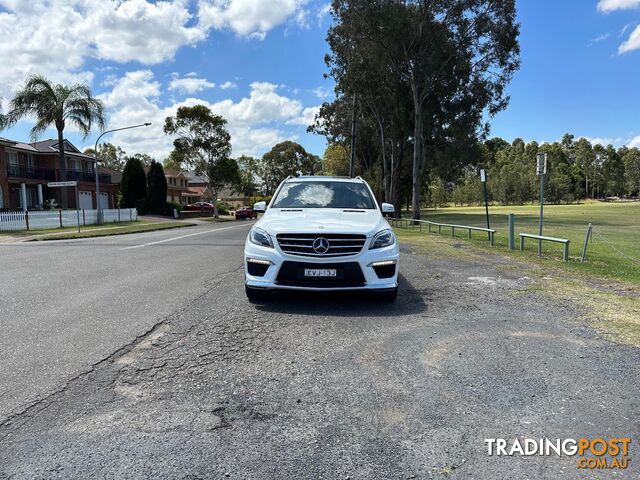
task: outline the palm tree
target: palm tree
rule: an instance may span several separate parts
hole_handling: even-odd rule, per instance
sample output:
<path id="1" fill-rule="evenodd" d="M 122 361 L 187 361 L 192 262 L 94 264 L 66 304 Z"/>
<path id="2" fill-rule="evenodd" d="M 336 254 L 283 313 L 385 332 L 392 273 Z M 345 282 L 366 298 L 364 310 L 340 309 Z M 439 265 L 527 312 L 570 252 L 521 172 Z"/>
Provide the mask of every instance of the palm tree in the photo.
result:
<path id="1" fill-rule="evenodd" d="M 74 125 L 86 139 L 96 122 L 100 130 L 104 130 L 105 122 L 103 102 L 93 96 L 88 86 L 84 84 L 76 84 L 69 86 L 61 84 L 54 84 L 42 76 L 35 75 L 29 77 L 25 83 L 24 87 L 15 94 L 9 105 L 9 110 L 4 119 L 5 126 L 12 126 L 21 119 L 28 116 L 35 116 L 36 122 L 30 132 L 31 138 L 35 141 L 50 125 L 54 125 L 58 134 L 58 144 L 61 180 L 66 181 L 66 161 L 64 151 L 64 129 L 67 123 Z M 66 207 L 66 191 L 63 195 L 63 207 Z"/>

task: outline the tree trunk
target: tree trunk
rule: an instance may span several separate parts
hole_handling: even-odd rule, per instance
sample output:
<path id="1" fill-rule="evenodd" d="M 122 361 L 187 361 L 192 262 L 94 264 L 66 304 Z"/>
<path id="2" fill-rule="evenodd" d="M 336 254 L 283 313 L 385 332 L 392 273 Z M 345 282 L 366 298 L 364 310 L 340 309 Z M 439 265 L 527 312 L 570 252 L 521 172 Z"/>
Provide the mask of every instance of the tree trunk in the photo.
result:
<path id="1" fill-rule="evenodd" d="M 392 146 L 391 166 L 390 168 L 391 172 L 390 177 L 390 202 L 397 208 L 394 214 L 395 218 L 401 218 L 401 203 L 400 190 L 401 168 L 404 151 L 404 144 L 402 141 L 398 147 Z"/>
<path id="2" fill-rule="evenodd" d="M 64 144 L 63 128 L 57 128 L 58 138 L 59 159 L 60 169 L 60 181 L 66 181 L 67 177 L 66 159 L 65 155 Z M 68 207 L 68 202 L 67 187 L 62 187 L 62 200 L 61 205 L 64 210 Z"/>
<path id="3" fill-rule="evenodd" d="M 423 154 L 423 114 L 418 95 L 414 87 L 413 101 L 414 99 L 414 146 L 413 161 L 412 184 L 412 219 L 420 219 L 421 195 L 421 177 Z"/>

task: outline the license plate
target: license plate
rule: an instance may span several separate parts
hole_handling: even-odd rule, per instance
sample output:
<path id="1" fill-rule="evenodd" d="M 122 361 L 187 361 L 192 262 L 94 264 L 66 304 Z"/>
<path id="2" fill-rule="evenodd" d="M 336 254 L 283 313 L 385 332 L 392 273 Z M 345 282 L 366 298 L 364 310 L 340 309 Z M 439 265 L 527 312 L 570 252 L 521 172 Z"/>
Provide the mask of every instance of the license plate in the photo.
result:
<path id="1" fill-rule="evenodd" d="M 304 277 L 337 277 L 337 269 L 304 269 Z"/>

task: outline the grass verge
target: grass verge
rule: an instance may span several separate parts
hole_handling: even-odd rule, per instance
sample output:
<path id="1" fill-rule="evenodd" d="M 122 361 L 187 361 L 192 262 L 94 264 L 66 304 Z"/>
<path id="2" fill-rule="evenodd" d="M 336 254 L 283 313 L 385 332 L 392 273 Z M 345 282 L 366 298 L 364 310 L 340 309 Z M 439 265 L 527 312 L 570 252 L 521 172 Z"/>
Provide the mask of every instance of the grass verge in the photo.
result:
<path id="1" fill-rule="evenodd" d="M 619 343 L 640 346 L 640 288 L 635 284 L 583 272 L 579 275 L 566 269 L 564 262 L 527 255 L 511 255 L 503 250 L 464 242 L 459 239 L 436 234 L 400 229 L 396 229 L 397 236 L 402 243 L 412 245 L 417 253 L 427 252 L 434 258 L 456 258 L 462 261 L 473 261 L 493 259 L 495 267 L 505 271 L 516 270 L 536 280 L 530 290 L 535 290 L 559 299 L 569 299 L 581 307 L 582 315 L 578 320 L 586 321 L 602 334 Z"/>
<path id="2" fill-rule="evenodd" d="M 583 204 L 545 206 L 543 235 L 570 239 L 570 262 L 562 262 L 562 246 L 554 243 L 543 242 L 543 259 L 537 257 L 537 241 L 527 240 L 524 252 L 508 250 L 507 218 L 509 213 L 515 214 L 516 249 L 519 249 L 519 233 L 538 233 L 539 205 L 511 206 L 490 206 L 490 224 L 496 231 L 496 247 L 492 250 L 502 250 L 512 255 L 545 265 L 558 266 L 577 275 L 604 277 L 640 285 L 640 203 L 611 203 L 591 201 Z M 436 210 L 423 210 L 421 219 L 437 222 L 486 227 L 484 207 L 465 207 L 461 208 L 443 208 Z M 579 260 L 582 250 L 588 223 L 594 224 L 594 237 L 587 250 L 587 262 L 581 264 Z M 485 234 L 474 232 L 471 242 L 476 246 L 489 249 Z M 467 241 L 467 232 L 461 230 L 455 234 L 461 240 Z"/>
<path id="3" fill-rule="evenodd" d="M 29 239 L 29 241 L 40 241 L 61 240 L 100 237 L 129 234 L 155 231 L 195 226 L 195 223 L 179 222 L 160 222 L 156 223 L 150 222 L 136 222 L 132 223 L 97 226 L 93 228 L 89 227 L 84 227 L 79 233 L 75 230 L 71 229 L 70 231 L 59 233 L 59 232 L 35 236 L 34 238 Z"/>

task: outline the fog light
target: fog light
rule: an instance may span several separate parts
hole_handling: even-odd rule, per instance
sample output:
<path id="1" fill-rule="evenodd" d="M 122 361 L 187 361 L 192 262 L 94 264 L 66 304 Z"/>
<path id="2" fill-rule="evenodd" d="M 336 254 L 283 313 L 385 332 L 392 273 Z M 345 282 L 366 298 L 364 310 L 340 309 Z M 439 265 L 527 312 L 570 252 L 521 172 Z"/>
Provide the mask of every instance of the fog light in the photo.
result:
<path id="1" fill-rule="evenodd" d="M 272 262 L 268 260 L 258 259 L 251 258 L 247 258 L 247 262 L 250 263 L 261 265 L 267 265 L 267 266 L 272 264 Z"/>
<path id="2" fill-rule="evenodd" d="M 396 264 L 396 261 L 394 260 L 389 260 L 385 261 L 380 261 L 374 262 L 369 265 L 371 267 L 378 267 L 394 265 Z"/>
<path id="3" fill-rule="evenodd" d="M 259 277 L 263 277 L 266 273 L 269 268 L 273 263 L 271 261 L 267 260 L 251 258 L 247 258 L 247 273 L 252 276 Z"/>
<path id="4" fill-rule="evenodd" d="M 392 278 L 396 273 L 396 260 L 388 260 L 386 261 L 382 261 L 372 262 L 369 266 L 373 268 L 375 272 L 379 279 L 383 279 Z"/>

